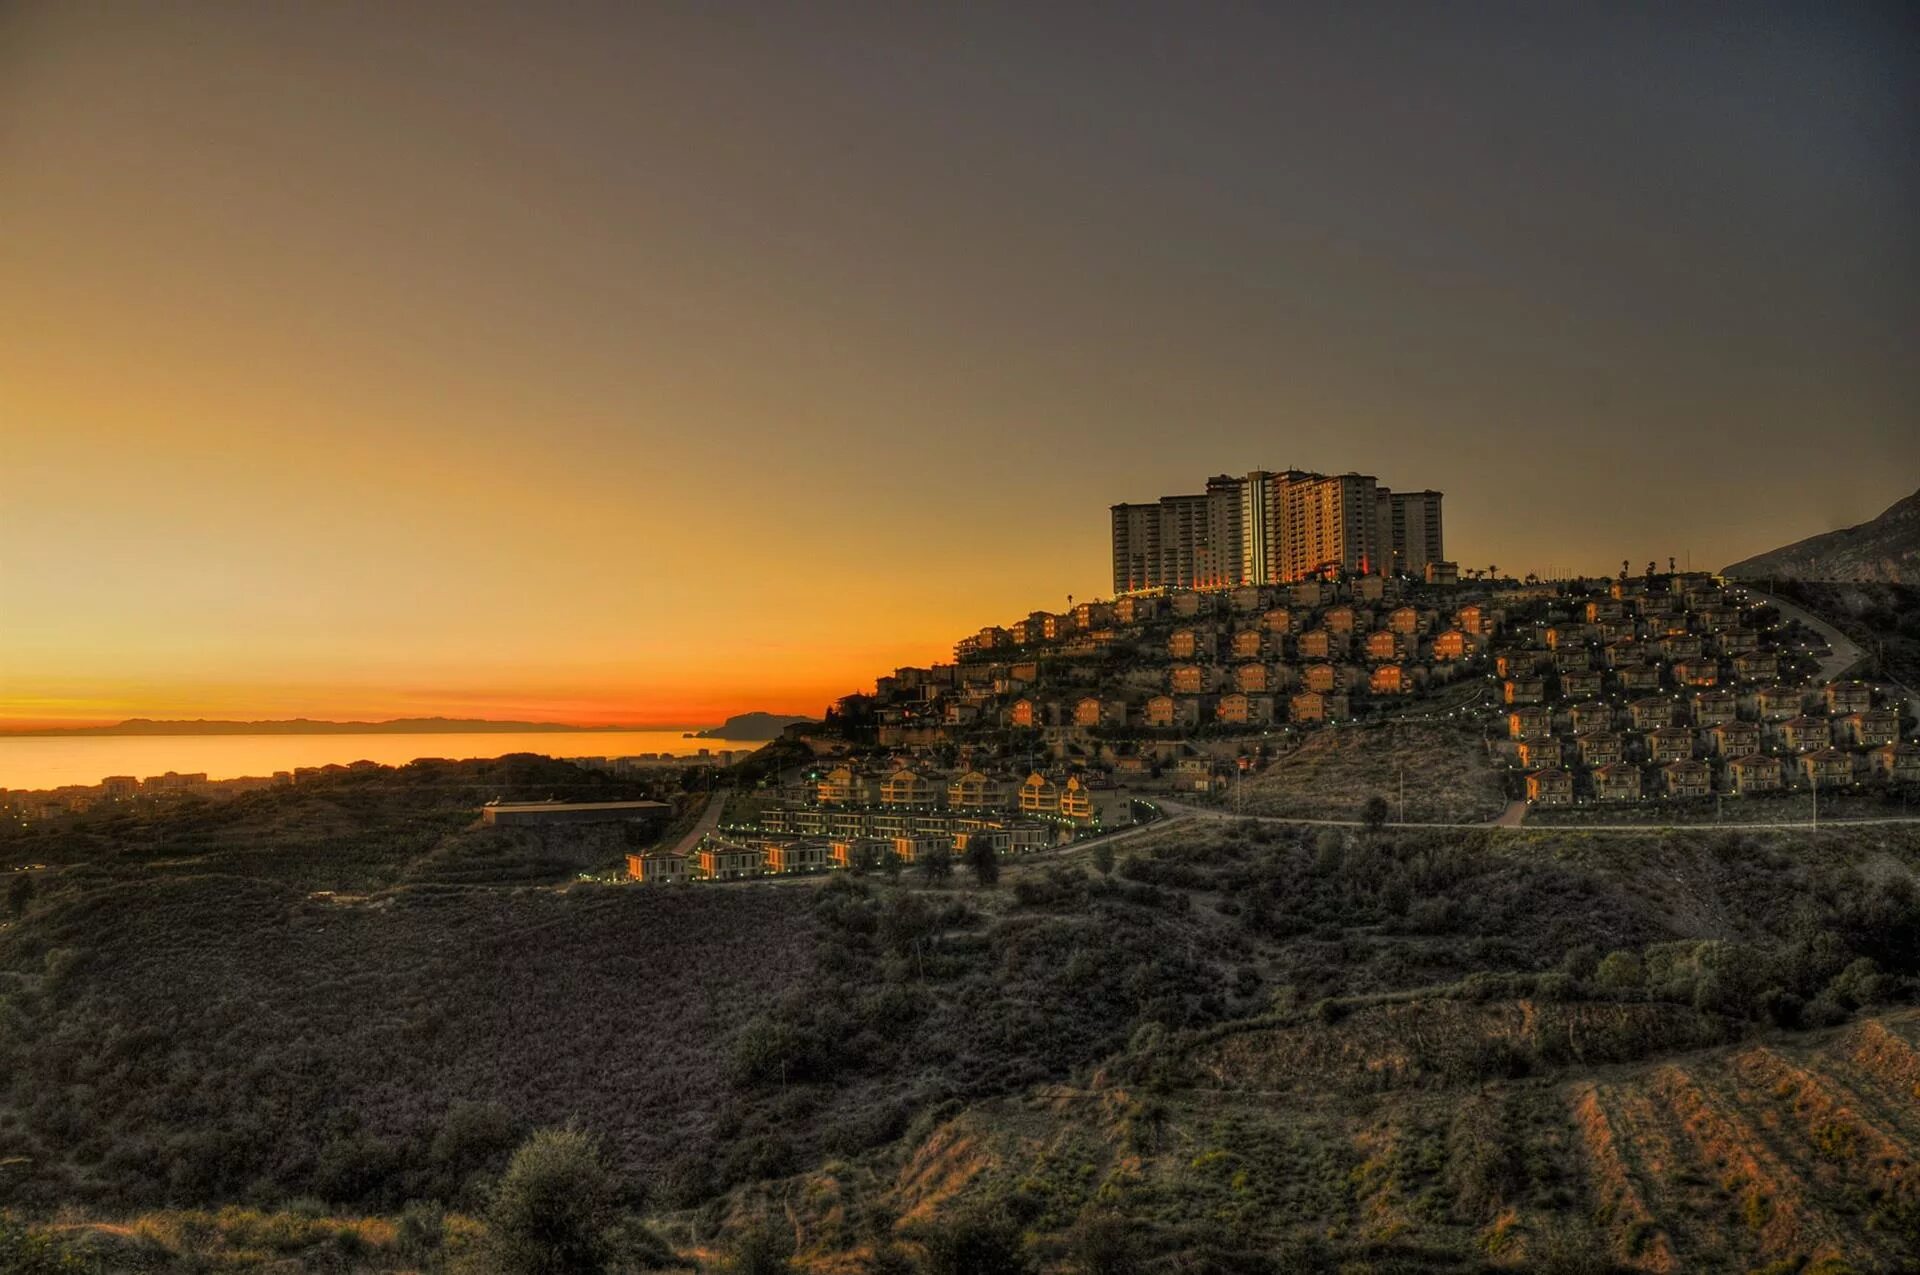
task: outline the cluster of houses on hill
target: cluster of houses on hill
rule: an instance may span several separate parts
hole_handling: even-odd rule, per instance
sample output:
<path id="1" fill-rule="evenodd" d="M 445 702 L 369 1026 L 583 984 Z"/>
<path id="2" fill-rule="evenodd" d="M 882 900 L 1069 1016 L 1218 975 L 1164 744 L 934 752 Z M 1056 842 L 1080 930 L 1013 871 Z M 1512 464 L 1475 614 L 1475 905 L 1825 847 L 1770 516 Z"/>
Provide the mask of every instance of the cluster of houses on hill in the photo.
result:
<path id="1" fill-rule="evenodd" d="M 1661 582 L 1617 580 L 1605 595 L 1557 602 L 1536 622 L 1499 631 L 1491 655 L 1507 728 L 1496 757 L 1523 773 L 1526 799 L 1536 806 L 1749 794 L 1823 785 L 1838 788 L 1866 782 L 1920 783 L 1920 748 L 1902 739 L 1905 705 L 1901 696 L 1860 681 L 1817 681 L 1808 675 L 1816 663 L 1787 637 L 1789 626 L 1761 622 L 1771 611 L 1709 576 L 1677 575 Z"/>
<path id="2" fill-rule="evenodd" d="M 1347 580 L 1166 592 L 1079 604 L 1064 612 L 1036 612 L 1007 626 L 989 626 L 957 642 L 955 663 L 899 670 L 878 680 L 872 700 L 851 707 L 873 719 L 878 744 L 894 746 L 924 745 L 987 728 L 1041 732 L 1058 756 L 1118 737 L 1154 739 L 1253 733 L 1290 723 L 1310 725 L 1353 718 L 1371 701 L 1402 699 L 1458 679 L 1485 650 L 1491 631 L 1491 609 L 1476 603 L 1460 606 L 1455 591 L 1423 587 L 1378 575 Z"/>
<path id="3" fill-rule="evenodd" d="M 943 777 L 907 763 L 873 771 L 849 762 L 831 767 L 807 786 L 795 785 L 745 823 L 704 838 L 690 855 L 663 849 L 629 855 L 629 876 L 638 881 L 728 880 L 752 876 L 922 862 L 928 855 L 962 856 L 984 843 L 1000 856 L 1045 848 L 1082 832 L 1110 829 L 1133 821 L 1132 801 L 1125 795 L 1085 774 L 1032 771 L 1023 781 L 974 769 Z"/>
<path id="4" fill-rule="evenodd" d="M 857 743 L 916 754 L 920 763 L 988 739 L 1012 740 L 1082 770 L 1080 783 L 1217 795 L 1238 768 L 1256 768 L 1320 725 L 1367 719 L 1398 703 L 1409 713 L 1486 715 L 1500 724 L 1490 748 L 1535 805 L 1757 792 L 1801 785 L 1920 781 L 1920 749 L 1905 739 L 1901 697 L 1864 683 L 1819 683 L 1819 639 L 1712 574 L 1650 570 L 1644 577 L 1565 582 L 1496 580 L 1441 586 L 1378 576 L 1137 594 L 985 627 L 956 643 L 954 662 L 901 669 L 836 705 L 835 719 Z M 884 777 L 869 777 L 854 803 L 885 808 L 897 794 Z M 1004 788 L 1017 778 L 977 780 Z"/>

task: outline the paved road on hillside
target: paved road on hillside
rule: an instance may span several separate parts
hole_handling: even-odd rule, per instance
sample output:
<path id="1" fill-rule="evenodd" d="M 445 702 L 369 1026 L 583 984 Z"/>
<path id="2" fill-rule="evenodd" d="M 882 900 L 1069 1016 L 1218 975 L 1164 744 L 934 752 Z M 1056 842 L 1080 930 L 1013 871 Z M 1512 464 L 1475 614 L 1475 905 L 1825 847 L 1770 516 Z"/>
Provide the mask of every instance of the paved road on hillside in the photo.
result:
<path id="1" fill-rule="evenodd" d="M 1780 596 L 1749 588 L 1749 594 L 1774 606 L 1782 615 L 1820 633 L 1829 645 L 1831 654 L 1820 662 L 1819 676 L 1821 680 L 1835 680 L 1843 673 L 1864 660 L 1866 654 L 1858 645 L 1830 623 L 1797 604 Z"/>
<path id="2" fill-rule="evenodd" d="M 706 807 L 695 824 L 673 848 L 673 853 L 681 855 L 691 855 L 703 837 L 717 828 L 727 795 L 721 791 L 710 792 Z"/>

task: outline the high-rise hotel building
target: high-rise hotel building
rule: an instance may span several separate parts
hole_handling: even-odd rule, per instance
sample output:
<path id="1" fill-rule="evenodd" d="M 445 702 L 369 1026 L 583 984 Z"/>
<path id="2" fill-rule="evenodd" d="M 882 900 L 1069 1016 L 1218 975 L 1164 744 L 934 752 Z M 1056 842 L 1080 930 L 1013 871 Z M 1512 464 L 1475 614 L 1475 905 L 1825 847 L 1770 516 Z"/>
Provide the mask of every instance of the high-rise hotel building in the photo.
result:
<path id="1" fill-rule="evenodd" d="M 1428 562 L 1443 559 L 1440 492 L 1393 493 L 1371 476 L 1354 473 L 1333 476 L 1297 470 L 1252 472 L 1239 479 L 1225 474 L 1208 480 L 1204 494 L 1167 496 L 1157 502 L 1112 505 L 1114 592 L 1120 594 L 1158 588 L 1207 588 L 1249 583 L 1282 583 L 1342 571 L 1350 574 L 1421 573 Z"/>
<path id="2" fill-rule="evenodd" d="M 1243 573 L 1240 521 L 1242 480 L 1223 474 L 1209 479 L 1203 494 L 1166 496 L 1153 503 L 1117 504 L 1111 507 L 1114 584 L 1115 595 L 1152 589 L 1222 587 L 1239 583 Z"/>

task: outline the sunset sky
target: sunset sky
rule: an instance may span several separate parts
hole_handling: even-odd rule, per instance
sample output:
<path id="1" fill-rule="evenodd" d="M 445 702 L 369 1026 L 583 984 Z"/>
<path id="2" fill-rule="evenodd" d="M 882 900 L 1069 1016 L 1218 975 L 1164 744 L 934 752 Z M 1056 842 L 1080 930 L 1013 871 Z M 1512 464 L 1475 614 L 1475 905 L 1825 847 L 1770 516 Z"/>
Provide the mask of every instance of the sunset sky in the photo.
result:
<path id="1" fill-rule="evenodd" d="M 1465 563 L 1597 572 L 1671 553 L 1705 569 L 1872 515 L 1920 485 L 1920 39 L 1911 5 L 869 4 L 8 3 L 0 22 L 0 724 L 152 717 L 381 717 L 438 713 L 590 722 L 705 723 L 744 709 L 811 711 L 896 664 L 942 658 L 958 634 L 1108 587 L 1107 505 L 1199 488 L 1206 474 L 1283 466 L 1375 472 L 1387 485 L 1445 490 L 1449 555 Z"/>

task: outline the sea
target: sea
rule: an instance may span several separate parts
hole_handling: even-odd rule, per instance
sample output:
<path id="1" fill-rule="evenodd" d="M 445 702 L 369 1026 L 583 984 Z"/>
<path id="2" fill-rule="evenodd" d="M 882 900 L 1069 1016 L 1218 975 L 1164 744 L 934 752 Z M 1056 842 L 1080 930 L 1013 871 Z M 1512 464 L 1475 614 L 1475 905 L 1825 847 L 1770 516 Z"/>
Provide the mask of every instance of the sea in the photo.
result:
<path id="1" fill-rule="evenodd" d="M 272 775 L 276 771 L 365 760 L 396 766 L 419 758 L 488 759 L 514 753 L 534 753 L 557 758 L 634 756 L 648 753 L 693 756 L 704 750 L 751 752 L 766 742 L 687 738 L 678 729 L 575 732 L 471 732 L 406 734 L 91 736 L 0 736 L 0 789 L 29 790 L 96 784 L 108 776 L 131 775 L 142 779 L 169 771 L 206 774 L 211 779 Z"/>

